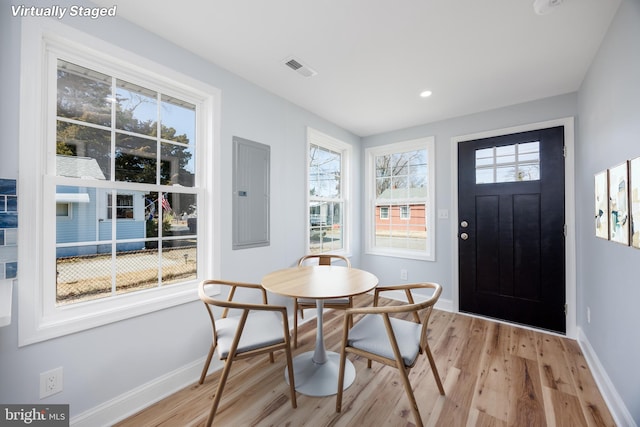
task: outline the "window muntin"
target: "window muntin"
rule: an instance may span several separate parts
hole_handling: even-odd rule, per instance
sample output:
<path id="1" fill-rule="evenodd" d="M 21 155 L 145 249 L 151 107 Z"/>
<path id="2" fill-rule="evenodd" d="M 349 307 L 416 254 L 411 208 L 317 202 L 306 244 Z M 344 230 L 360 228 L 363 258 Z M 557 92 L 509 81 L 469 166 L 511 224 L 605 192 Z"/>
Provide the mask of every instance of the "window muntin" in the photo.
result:
<path id="1" fill-rule="evenodd" d="M 503 146 L 497 146 L 476 150 L 476 184 L 486 184 L 510 182 L 540 180 L 540 174 L 539 141 L 515 144 Z"/>
<path id="2" fill-rule="evenodd" d="M 57 192 L 64 193 L 88 192 L 90 203 L 79 205 L 73 221 L 57 222 L 56 241 L 56 304 L 63 305 L 93 300 L 197 279 L 197 239 L 196 225 L 198 206 L 195 163 L 196 105 L 164 93 L 73 62 L 58 58 L 56 74 L 56 152 L 55 156 Z M 180 191 L 173 190 L 177 184 Z"/>
<path id="3" fill-rule="evenodd" d="M 372 202 L 367 218 L 367 229 L 370 230 L 366 237 L 366 253 L 421 259 L 433 259 L 434 251 L 433 227 L 434 183 L 434 165 L 430 160 L 433 156 L 433 137 L 401 142 L 367 149 L 367 191 Z"/>
<path id="4" fill-rule="evenodd" d="M 308 189 L 309 253 L 314 254 L 318 253 L 347 251 L 345 223 L 346 215 L 345 211 L 347 198 L 345 193 L 346 183 L 346 163 L 348 155 L 347 145 L 317 131 L 309 128 L 308 163 Z"/>

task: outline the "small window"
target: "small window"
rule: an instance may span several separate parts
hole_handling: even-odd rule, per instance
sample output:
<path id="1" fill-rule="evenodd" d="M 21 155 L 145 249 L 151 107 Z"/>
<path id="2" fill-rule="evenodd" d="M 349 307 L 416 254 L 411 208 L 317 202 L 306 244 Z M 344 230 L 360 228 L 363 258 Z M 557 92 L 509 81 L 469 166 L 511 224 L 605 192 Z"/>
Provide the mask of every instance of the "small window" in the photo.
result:
<path id="1" fill-rule="evenodd" d="M 350 149 L 348 145 L 329 136 L 309 128 L 308 133 L 308 224 L 309 235 L 308 252 L 312 254 L 331 252 L 348 252 L 348 213 L 346 209 L 348 205 L 348 162 Z"/>
<path id="2" fill-rule="evenodd" d="M 59 218 L 70 218 L 71 208 L 70 204 L 66 203 L 57 203 L 56 206 L 56 217 Z"/>
<path id="3" fill-rule="evenodd" d="M 388 220 L 389 218 L 389 207 L 387 206 L 380 206 L 379 209 L 380 214 L 379 217 L 382 220 Z"/>
<path id="4" fill-rule="evenodd" d="M 540 179 L 540 170 L 539 141 L 503 146 L 497 146 L 476 150 L 476 184 L 486 184 L 525 181 L 534 181 Z"/>
<path id="5" fill-rule="evenodd" d="M 410 206 L 408 205 L 402 205 L 404 206 L 400 206 L 400 219 L 407 220 L 408 220 L 411 218 L 410 211 Z"/>
<path id="6" fill-rule="evenodd" d="M 116 219 L 133 219 L 134 217 L 133 195 L 117 195 L 116 198 L 117 203 L 116 208 Z M 112 195 L 108 193 L 107 198 L 107 218 L 112 220 Z"/>

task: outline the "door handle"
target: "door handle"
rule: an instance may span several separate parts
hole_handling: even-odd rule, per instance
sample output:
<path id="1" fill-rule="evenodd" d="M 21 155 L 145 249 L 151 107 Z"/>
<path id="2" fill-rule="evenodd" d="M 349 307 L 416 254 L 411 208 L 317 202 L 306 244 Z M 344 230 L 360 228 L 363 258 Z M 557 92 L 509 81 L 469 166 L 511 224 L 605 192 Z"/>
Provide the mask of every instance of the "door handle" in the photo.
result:
<path id="1" fill-rule="evenodd" d="M 466 233 L 462 233 L 461 232 L 460 237 L 463 240 L 467 240 L 469 237 L 470 236 Z"/>

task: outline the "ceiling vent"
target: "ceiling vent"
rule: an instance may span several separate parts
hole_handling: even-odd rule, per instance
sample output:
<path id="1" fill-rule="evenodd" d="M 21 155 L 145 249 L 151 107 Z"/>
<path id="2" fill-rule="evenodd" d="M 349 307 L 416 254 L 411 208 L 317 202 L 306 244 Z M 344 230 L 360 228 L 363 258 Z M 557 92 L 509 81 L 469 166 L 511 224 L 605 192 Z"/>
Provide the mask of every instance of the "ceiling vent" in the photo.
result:
<path id="1" fill-rule="evenodd" d="M 286 66 L 295 71 L 301 75 L 305 77 L 309 77 L 316 76 L 317 72 L 303 63 L 297 59 L 293 57 L 289 57 L 283 61 Z"/>

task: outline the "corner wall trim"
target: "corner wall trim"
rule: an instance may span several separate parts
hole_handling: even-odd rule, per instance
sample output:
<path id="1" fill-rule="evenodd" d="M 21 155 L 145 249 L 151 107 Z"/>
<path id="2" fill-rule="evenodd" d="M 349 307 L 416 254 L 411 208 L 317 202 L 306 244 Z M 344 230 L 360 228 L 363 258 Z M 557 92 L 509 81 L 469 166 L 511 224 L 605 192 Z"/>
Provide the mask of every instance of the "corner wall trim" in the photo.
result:
<path id="1" fill-rule="evenodd" d="M 595 352 L 582 328 L 578 327 L 578 343 L 583 353 L 600 391 L 617 425 L 621 426 L 638 427 L 633 418 L 599 360 Z"/>

